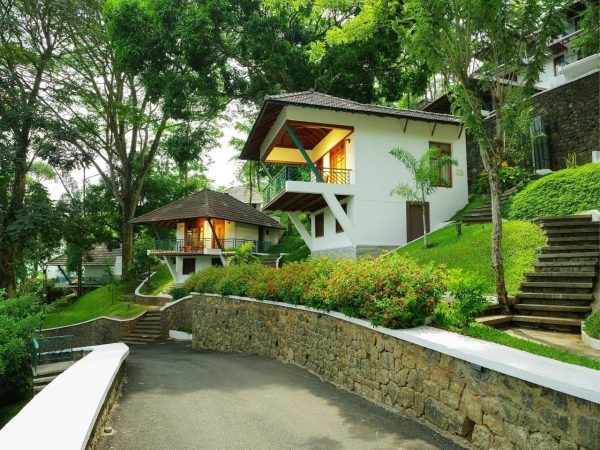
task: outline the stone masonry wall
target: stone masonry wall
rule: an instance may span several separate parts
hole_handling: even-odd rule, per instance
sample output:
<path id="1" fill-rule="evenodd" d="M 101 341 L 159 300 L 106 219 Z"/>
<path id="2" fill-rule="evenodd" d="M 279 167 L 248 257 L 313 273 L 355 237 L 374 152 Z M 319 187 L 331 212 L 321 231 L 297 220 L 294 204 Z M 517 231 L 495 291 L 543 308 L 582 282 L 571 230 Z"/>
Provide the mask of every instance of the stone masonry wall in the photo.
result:
<path id="1" fill-rule="evenodd" d="M 192 329 L 192 299 L 191 298 L 183 298 L 178 302 L 161 311 L 161 326 L 164 339 L 168 337 L 169 330 L 176 330 L 181 327 Z"/>
<path id="2" fill-rule="evenodd" d="M 75 336 L 73 346 L 78 347 L 107 344 L 123 341 L 123 336 L 133 330 L 137 323 L 143 316 L 127 320 L 118 320 L 105 318 L 101 318 L 82 323 L 55 328 L 42 330 L 41 334 L 45 337 L 71 335 Z"/>
<path id="3" fill-rule="evenodd" d="M 324 314 L 296 309 L 211 295 L 196 295 L 193 299 L 193 348 L 241 352 L 263 355 L 299 365 L 337 385 L 409 417 L 424 421 L 433 428 L 454 436 L 467 447 L 480 448 L 581 450 L 600 448 L 600 405 L 576 398 L 487 369 L 476 371 L 469 363 Z"/>
<path id="4" fill-rule="evenodd" d="M 541 114 L 545 120 L 549 141 L 551 170 L 558 170 L 565 167 L 565 158 L 571 153 L 577 154 L 577 164 L 581 165 L 591 162 L 591 155 L 593 150 L 600 150 L 600 71 L 547 91 L 536 94 L 533 99 L 534 114 Z M 483 168 L 478 146 L 468 132 L 466 136 L 468 177 L 470 188 Z"/>

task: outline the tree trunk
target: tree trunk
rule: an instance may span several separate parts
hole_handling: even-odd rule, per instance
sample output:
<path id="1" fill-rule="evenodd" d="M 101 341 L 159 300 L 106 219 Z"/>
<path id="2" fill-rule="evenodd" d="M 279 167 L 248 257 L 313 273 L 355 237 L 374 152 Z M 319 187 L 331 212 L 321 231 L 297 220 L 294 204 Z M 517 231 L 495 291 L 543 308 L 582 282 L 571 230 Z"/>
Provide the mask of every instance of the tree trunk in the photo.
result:
<path id="1" fill-rule="evenodd" d="M 427 230 L 426 209 L 426 203 L 424 200 L 422 203 L 422 218 L 424 234 L 424 238 L 423 243 L 424 249 L 428 249 L 428 241 L 427 239 L 428 235 Z"/>
<path id="2" fill-rule="evenodd" d="M 131 280 L 131 275 L 129 270 L 129 266 L 132 261 L 133 231 L 133 226 L 129 223 L 133 218 L 135 209 L 128 205 L 123 212 L 123 220 L 121 226 L 122 252 L 122 278 L 125 280 Z"/>
<path id="3" fill-rule="evenodd" d="M 80 254 L 79 260 L 77 266 L 77 288 L 76 297 L 79 298 L 83 295 L 83 264 L 82 257 Z"/>
<path id="4" fill-rule="evenodd" d="M 12 297 L 15 293 L 16 289 L 16 276 L 14 266 L 14 258 L 15 250 L 13 246 L 9 244 L 6 244 L 0 247 L 0 287 L 4 289 L 8 297 Z"/>
<path id="5" fill-rule="evenodd" d="M 505 283 L 504 268 L 504 263 L 502 251 L 502 210 L 501 197 L 502 193 L 500 180 L 497 171 L 491 167 L 488 171 L 488 177 L 490 188 L 490 195 L 492 215 L 492 232 L 491 236 L 492 254 L 492 265 L 494 269 L 495 275 L 496 293 L 498 298 L 498 302 L 502 305 L 505 311 L 508 312 L 508 301 Z"/>

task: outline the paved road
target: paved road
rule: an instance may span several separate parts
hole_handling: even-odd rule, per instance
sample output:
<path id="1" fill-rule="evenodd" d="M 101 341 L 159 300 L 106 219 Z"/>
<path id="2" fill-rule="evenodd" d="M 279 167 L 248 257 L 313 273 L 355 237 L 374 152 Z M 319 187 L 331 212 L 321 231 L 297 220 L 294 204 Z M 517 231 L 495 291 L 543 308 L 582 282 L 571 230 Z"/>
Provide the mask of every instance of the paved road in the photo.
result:
<path id="1" fill-rule="evenodd" d="M 131 348 L 122 396 L 106 423 L 114 428 L 113 435 L 102 438 L 101 447 L 107 449 L 343 449 L 458 449 L 454 444 L 420 424 L 387 411 L 357 396 L 337 388 L 300 368 L 261 357 L 227 353 L 197 352 L 183 344 L 167 342 Z"/>

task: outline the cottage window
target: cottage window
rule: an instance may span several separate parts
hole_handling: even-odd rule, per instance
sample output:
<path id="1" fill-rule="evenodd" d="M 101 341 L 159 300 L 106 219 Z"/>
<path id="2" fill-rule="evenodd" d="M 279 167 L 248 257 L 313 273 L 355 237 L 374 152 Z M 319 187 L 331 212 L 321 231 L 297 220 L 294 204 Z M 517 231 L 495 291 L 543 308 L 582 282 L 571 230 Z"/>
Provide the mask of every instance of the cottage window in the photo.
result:
<path id="1" fill-rule="evenodd" d="M 196 269 L 196 259 L 194 258 L 184 258 L 183 261 L 183 268 L 182 273 L 185 275 L 195 273 Z"/>
<path id="2" fill-rule="evenodd" d="M 440 178 L 446 182 L 437 186 L 440 187 L 452 187 L 452 166 L 453 165 L 449 164 L 440 168 Z M 433 147 L 438 149 L 444 156 L 452 157 L 451 144 L 445 143 L 433 142 L 429 142 L 429 148 Z"/>
<path id="3" fill-rule="evenodd" d="M 315 224 L 315 237 L 320 237 L 324 236 L 324 213 L 320 213 L 314 216 Z"/>
<path id="4" fill-rule="evenodd" d="M 344 230 L 340 223 L 339 223 L 336 218 L 335 224 L 335 228 L 337 234 L 338 233 L 344 232 Z M 345 213 L 347 213 L 347 203 L 343 204 L 341 206 Z"/>

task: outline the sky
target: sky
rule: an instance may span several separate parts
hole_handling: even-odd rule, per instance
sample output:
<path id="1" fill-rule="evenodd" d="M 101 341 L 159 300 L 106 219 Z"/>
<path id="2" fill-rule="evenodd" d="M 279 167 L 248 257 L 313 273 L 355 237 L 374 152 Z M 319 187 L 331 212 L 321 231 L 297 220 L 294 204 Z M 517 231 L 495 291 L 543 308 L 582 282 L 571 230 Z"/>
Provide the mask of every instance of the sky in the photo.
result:
<path id="1" fill-rule="evenodd" d="M 219 141 L 220 145 L 208 152 L 209 159 L 213 162 L 208 166 L 207 177 L 212 180 L 214 188 L 221 186 L 230 187 L 237 184 L 235 175 L 237 170 L 236 162 L 231 160 L 237 156 L 237 151 L 228 143 L 233 136 L 243 137 L 233 128 L 234 120 L 223 121 L 221 131 L 223 134 Z M 49 191 L 52 199 L 59 199 L 64 192 L 62 184 L 58 181 L 47 181 L 45 184 Z M 87 168 L 85 174 L 88 185 L 98 183 L 98 172 L 93 168 Z M 82 170 L 75 170 L 70 173 L 76 181 L 81 185 L 83 181 L 84 174 Z"/>

